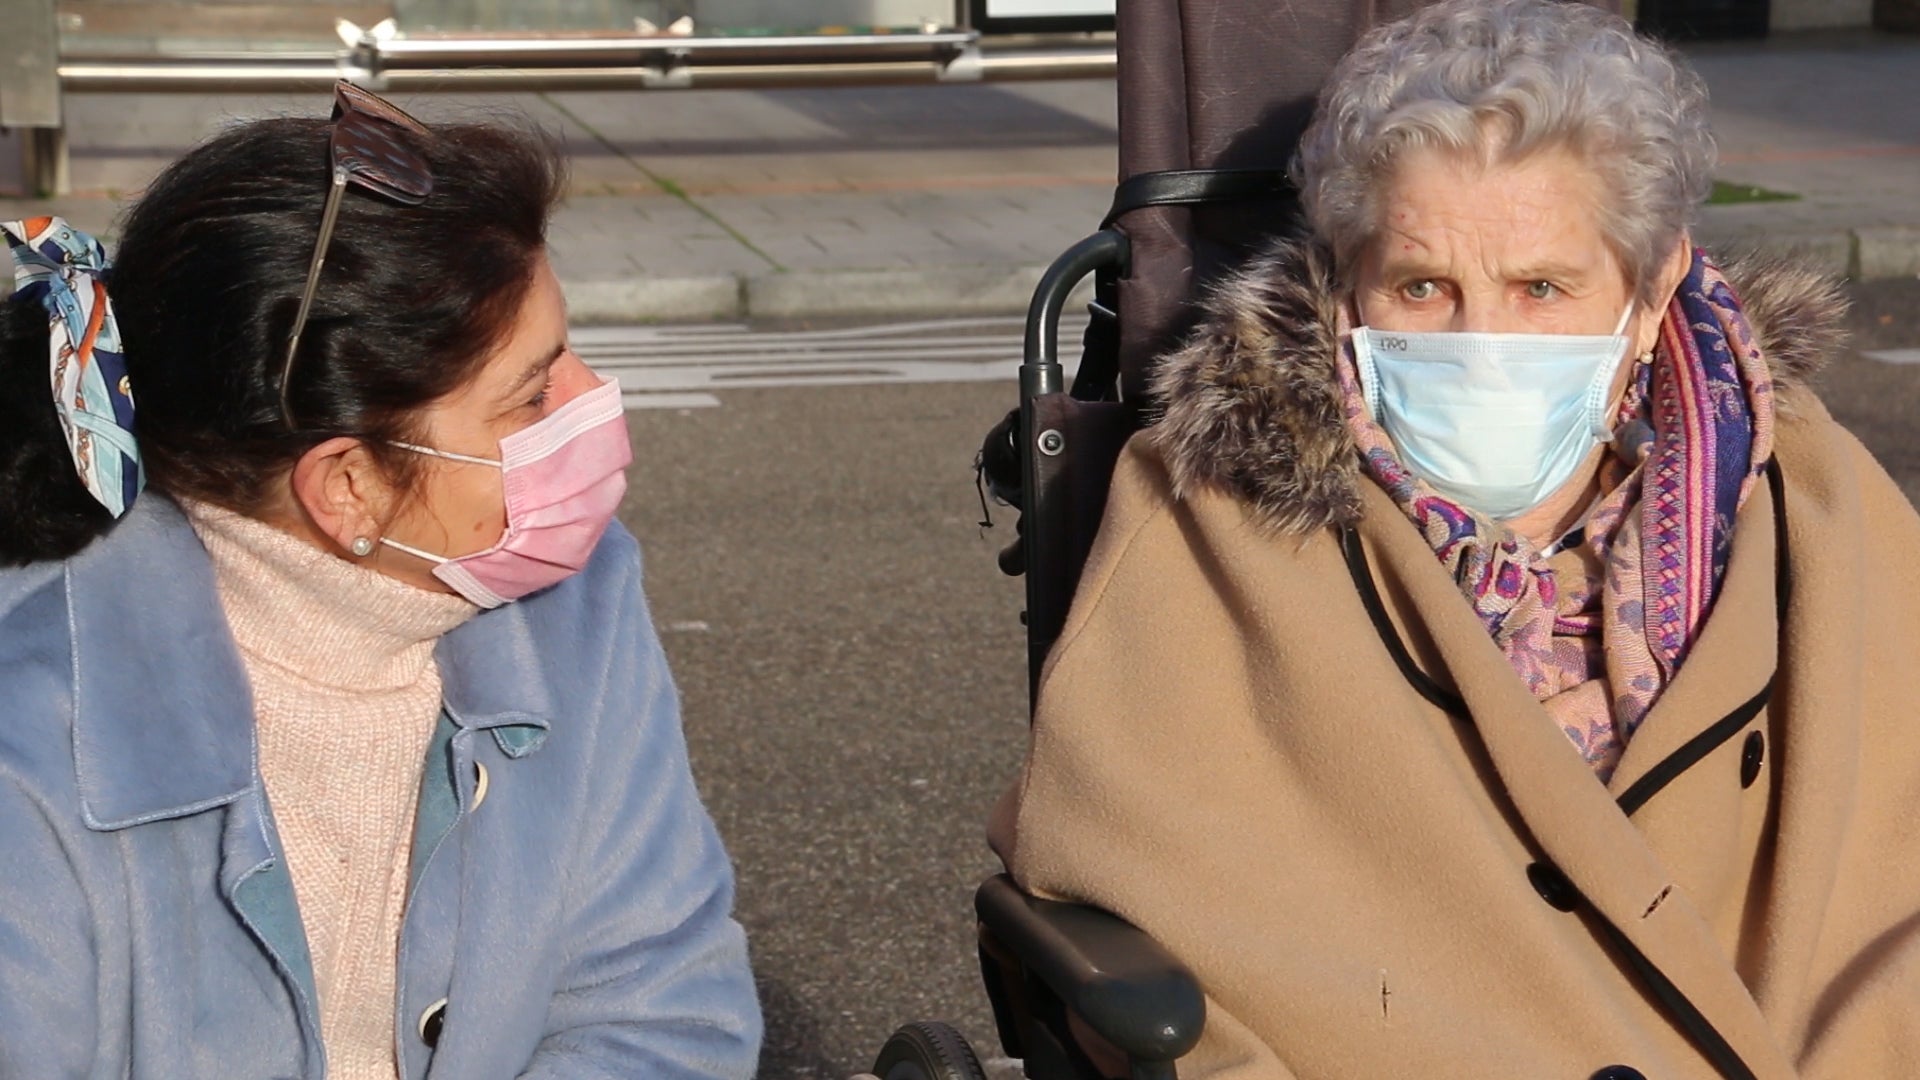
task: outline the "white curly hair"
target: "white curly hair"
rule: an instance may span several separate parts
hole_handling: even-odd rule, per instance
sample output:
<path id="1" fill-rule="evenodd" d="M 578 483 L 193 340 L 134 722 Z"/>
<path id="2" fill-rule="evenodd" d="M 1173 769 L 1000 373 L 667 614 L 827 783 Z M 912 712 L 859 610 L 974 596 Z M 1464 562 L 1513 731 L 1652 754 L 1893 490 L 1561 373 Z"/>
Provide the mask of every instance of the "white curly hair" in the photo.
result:
<path id="1" fill-rule="evenodd" d="M 1333 250 L 1339 273 L 1349 276 L 1378 226 L 1378 201 L 1401 155 L 1410 148 L 1429 148 L 1476 156 L 1487 163 L 1518 160 L 1543 149 L 1565 149 L 1595 172 L 1604 198 L 1598 225 L 1644 302 L 1659 269 L 1709 193 L 1716 149 L 1708 126 L 1707 93 L 1703 81 L 1672 51 L 1635 33 L 1625 20 L 1591 5 L 1563 0 L 1444 0 L 1367 34 L 1335 68 L 1291 167 L 1309 224 Z"/>

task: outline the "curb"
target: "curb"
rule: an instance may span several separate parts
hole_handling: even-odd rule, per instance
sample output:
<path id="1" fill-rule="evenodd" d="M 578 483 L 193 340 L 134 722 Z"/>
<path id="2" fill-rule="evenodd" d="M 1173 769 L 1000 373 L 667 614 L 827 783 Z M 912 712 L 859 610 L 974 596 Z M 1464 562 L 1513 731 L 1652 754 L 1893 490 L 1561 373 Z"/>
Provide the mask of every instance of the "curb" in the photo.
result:
<path id="1" fill-rule="evenodd" d="M 1856 229 L 1855 233 L 1858 243 L 1858 277 L 1864 280 L 1901 277 L 1920 277 L 1920 226 L 1881 226 Z"/>
<path id="2" fill-rule="evenodd" d="M 745 317 L 853 316 L 904 313 L 995 314 L 1024 312 L 1046 267 L 1021 265 L 902 268 L 897 270 L 839 270 L 759 275 L 744 282 Z"/>
<path id="3" fill-rule="evenodd" d="M 701 277 L 673 278 L 636 277 L 617 280 L 561 281 L 570 321 L 583 324 L 601 324 L 638 321 L 706 320 L 740 318 L 744 309 L 742 281 L 734 275 L 714 275 Z"/>
<path id="4" fill-rule="evenodd" d="M 756 274 L 562 281 L 573 322 L 586 325 L 639 322 L 868 317 L 902 315 L 1024 315 L 1045 265 L 977 265 L 889 269 L 835 269 Z M 1746 246 L 1797 253 L 1818 270 L 1858 281 L 1920 276 L 1920 225 L 1786 232 L 1708 226 L 1700 236 L 1707 246 Z M 1075 311 L 1091 285 L 1084 281 L 1066 308 Z"/>
<path id="5" fill-rule="evenodd" d="M 975 266 L 880 270 L 822 270 L 760 274 L 561 281 L 571 321 L 581 325 L 765 318 L 836 318 L 902 315 L 1023 315 L 1046 268 L 1042 265 Z M 1069 298 L 1068 311 L 1090 296 L 1090 279 Z"/>

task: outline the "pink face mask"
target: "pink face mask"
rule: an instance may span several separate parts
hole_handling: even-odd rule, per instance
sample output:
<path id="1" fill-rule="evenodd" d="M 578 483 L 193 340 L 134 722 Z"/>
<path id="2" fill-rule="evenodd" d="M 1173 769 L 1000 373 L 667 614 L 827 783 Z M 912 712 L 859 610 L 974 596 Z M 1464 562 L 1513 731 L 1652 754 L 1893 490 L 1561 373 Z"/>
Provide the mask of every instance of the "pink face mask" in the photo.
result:
<path id="1" fill-rule="evenodd" d="M 456 461 L 502 469 L 507 525 L 498 543 L 483 551 L 454 558 L 443 557 L 382 537 L 382 544 L 436 564 L 433 574 L 474 604 L 491 609 L 557 583 L 583 569 L 615 513 L 626 488 L 625 469 L 633 460 L 618 382 L 610 378 L 537 422 L 500 440 L 500 461 L 400 443 L 402 449 Z"/>

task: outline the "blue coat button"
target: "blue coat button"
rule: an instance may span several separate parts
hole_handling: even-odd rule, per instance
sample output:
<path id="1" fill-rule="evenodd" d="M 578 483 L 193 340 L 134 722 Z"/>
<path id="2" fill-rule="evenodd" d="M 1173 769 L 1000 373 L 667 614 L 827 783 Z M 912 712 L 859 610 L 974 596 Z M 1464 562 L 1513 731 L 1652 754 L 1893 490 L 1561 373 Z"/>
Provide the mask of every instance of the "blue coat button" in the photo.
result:
<path id="1" fill-rule="evenodd" d="M 429 1006 L 422 1014 L 418 1022 L 418 1032 L 422 1041 L 430 1048 L 436 1047 L 443 1028 L 447 1001 L 443 998 Z"/>

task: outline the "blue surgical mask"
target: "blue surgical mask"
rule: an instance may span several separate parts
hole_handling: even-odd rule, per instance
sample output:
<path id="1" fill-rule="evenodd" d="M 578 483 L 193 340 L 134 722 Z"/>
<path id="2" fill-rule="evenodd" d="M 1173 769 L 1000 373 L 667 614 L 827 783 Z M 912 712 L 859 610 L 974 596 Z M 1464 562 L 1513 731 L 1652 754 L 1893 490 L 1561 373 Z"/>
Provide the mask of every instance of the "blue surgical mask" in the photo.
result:
<path id="1" fill-rule="evenodd" d="M 1629 347 L 1623 332 L 1633 309 L 1630 302 L 1612 336 L 1464 332 L 1397 332 L 1359 326 L 1351 335 L 1364 398 L 1369 411 L 1390 438 L 1404 464 L 1445 497 L 1496 520 L 1514 518 L 1541 504 L 1573 476 L 1595 446 L 1612 439 L 1610 388 Z"/>

